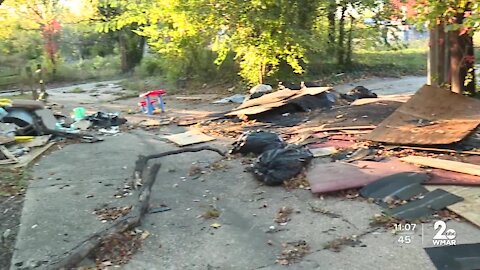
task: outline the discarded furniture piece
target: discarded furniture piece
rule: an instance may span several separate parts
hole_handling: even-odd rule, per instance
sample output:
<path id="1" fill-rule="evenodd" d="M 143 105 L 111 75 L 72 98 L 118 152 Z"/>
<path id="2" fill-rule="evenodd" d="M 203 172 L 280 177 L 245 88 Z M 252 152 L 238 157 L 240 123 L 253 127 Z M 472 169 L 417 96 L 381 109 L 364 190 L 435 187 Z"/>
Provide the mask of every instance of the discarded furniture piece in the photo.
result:
<path id="1" fill-rule="evenodd" d="M 163 95 L 167 92 L 163 89 L 159 89 L 157 90 L 153 90 L 139 95 L 139 97 L 143 99 L 138 104 L 141 108 L 143 112 L 152 115 L 155 109 L 155 108 L 154 104 L 158 103 L 159 107 L 159 109 L 163 112 L 165 112 L 165 107 L 163 99 Z M 157 100 L 154 99 L 157 98 Z"/>
<path id="2" fill-rule="evenodd" d="M 465 270 L 480 269 L 480 243 L 473 243 L 471 244 L 451 245 L 447 245 L 438 247 L 434 247 L 424 248 L 425 252 L 426 252 L 437 269 L 450 270 Z"/>
<path id="3" fill-rule="evenodd" d="M 179 146 L 184 146 L 201 143 L 215 140 L 215 138 L 209 136 L 204 134 L 199 131 L 191 130 L 193 131 L 189 131 L 182 133 L 171 135 L 170 135 L 163 137 L 173 142 Z"/>
<path id="4" fill-rule="evenodd" d="M 480 124 L 480 100 L 457 94 L 441 88 L 425 85 L 405 103 L 387 118 L 374 130 L 370 133 L 363 136 L 363 139 L 372 141 L 395 144 L 406 145 L 436 145 L 449 144 L 460 141 L 468 135 Z"/>
<path id="5" fill-rule="evenodd" d="M 455 161 L 439 159 L 419 156 L 409 156 L 399 159 L 402 161 L 419 165 L 425 166 L 457 172 L 462 173 L 478 176 L 480 176 L 480 166 L 474 164 L 466 163 Z"/>
<path id="6" fill-rule="evenodd" d="M 440 189 L 436 189 L 427 193 L 420 199 L 411 201 L 407 203 L 386 211 L 390 215 L 402 219 L 409 220 L 413 220 L 432 215 L 436 211 L 443 209 L 450 205 L 454 204 L 463 200 L 463 198 L 455 195 L 444 190 Z"/>
<path id="7" fill-rule="evenodd" d="M 57 121 L 51 110 L 45 109 L 42 103 L 37 101 L 23 100 L 15 100 L 11 106 L 5 108 L 8 114 L 2 118 L 2 122 L 7 123 L 12 123 L 20 127 L 15 131 L 16 135 L 41 135 L 49 133 L 49 130 L 55 130 Z"/>
<path id="8" fill-rule="evenodd" d="M 479 213 L 480 205 L 480 187 L 471 187 L 449 186 L 442 186 L 442 190 L 443 189 L 451 193 L 464 198 L 464 200 L 460 202 L 447 206 L 447 210 L 448 209 L 452 211 L 461 216 L 472 223 L 476 225 L 480 228 L 480 211 Z M 427 189 L 430 190 L 437 188 L 436 186 L 426 186 Z"/>

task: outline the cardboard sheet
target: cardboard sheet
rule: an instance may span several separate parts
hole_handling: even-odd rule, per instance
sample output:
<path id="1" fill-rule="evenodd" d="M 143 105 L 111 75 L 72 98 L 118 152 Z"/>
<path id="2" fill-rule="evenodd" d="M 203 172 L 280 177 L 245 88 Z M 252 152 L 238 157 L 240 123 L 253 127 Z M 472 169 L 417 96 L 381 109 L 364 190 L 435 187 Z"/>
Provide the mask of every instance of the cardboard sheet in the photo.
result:
<path id="1" fill-rule="evenodd" d="M 287 104 L 292 101 L 303 96 L 309 95 L 314 96 L 326 91 L 333 89 L 329 87 L 313 87 L 311 88 L 305 88 L 301 90 L 282 90 L 267 94 L 255 99 L 249 100 L 230 112 L 225 115 L 228 116 L 253 115 L 265 112 L 271 110 L 271 109 L 280 107 Z"/>
<path id="2" fill-rule="evenodd" d="M 374 130 L 370 133 L 363 136 L 363 139 L 380 142 L 404 145 L 436 145 L 449 144 L 460 141 L 480 124 L 480 100 L 457 94 L 441 88 L 425 85 L 407 102 L 400 107 L 386 119 Z"/>
<path id="3" fill-rule="evenodd" d="M 200 143 L 211 141 L 215 140 L 215 138 L 209 136 L 202 133 L 198 131 L 188 131 L 183 133 L 166 136 L 164 137 L 167 139 L 171 141 L 180 146 L 185 146 Z"/>

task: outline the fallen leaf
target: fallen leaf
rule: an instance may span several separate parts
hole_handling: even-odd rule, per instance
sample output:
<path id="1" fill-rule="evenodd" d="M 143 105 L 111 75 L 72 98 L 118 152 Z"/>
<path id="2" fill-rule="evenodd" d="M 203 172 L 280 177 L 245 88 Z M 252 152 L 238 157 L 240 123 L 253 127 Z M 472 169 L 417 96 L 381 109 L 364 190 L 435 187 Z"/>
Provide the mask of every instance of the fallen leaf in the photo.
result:
<path id="1" fill-rule="evenodd" d="M 148 236 L 149 238 L 150 233 L 148 231 L 144 231 L 141 235 L 140 239 L 143 240 L 145 240 Z"/>

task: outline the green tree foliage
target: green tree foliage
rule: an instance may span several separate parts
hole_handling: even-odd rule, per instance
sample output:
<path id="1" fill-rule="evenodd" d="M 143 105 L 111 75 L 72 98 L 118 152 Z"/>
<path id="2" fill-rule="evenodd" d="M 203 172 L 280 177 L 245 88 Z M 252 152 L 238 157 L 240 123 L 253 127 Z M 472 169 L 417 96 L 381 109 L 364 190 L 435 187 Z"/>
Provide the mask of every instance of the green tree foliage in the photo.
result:
<path id="1" fill-rule="evenodd" d="M 319 1 L 299 0 L 293 1 L 277 0 L 231 1 L 197 0 L 179 0 L 151 1 L 141 0 L 136 2 L 126 1 L 107 1 L 106 4 L 112 7 L 123 6 L 123 12 L 103 26 L 103 30 L 116 29 L 135 24 L 141 27 L 135 32 L 148 38 L 149 45 L 166 58 L 184 58 L 201 48 L 209 48 L 217 53 L 216 63 L 221 64 L 232 52 L 240 67 L 240 75 L 251 83 L 263 82 L 265 78 L 277 72 L 282 63 L 286 63 L 297 74 L 304 73 L 305 53 L 311 46 L 312 25 L 316 17 Z"/>

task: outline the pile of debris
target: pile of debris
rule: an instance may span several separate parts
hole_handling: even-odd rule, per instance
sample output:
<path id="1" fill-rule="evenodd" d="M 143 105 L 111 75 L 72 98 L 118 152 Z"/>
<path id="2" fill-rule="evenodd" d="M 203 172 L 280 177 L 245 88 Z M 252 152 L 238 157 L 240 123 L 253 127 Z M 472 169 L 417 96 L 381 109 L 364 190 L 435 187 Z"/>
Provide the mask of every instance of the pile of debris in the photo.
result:
<path id="1" fill-rule="evenodd" d="M 75 117 L 67 117 L 61 114 L 54 114 L 51 110 L 46 108 L 42 102 L 29 100 L 14 100 L 2 99 L 0 105 L 0 165 L 10 165 L 17 168 L 26 166 L 50 148 L 57 142 L 63 140 L 63 138 L 77 138 L 84 142 L 95 142 L 103 140 L 90 131 L 96 130 L 98 134 L 115 134 L 119 132 L 119 125 L 125 124 L 126 120 L 122 118 L 117 114 L 98 112 L 94 114 L 79 117 L 77 112 Z M 81 109 L 85 112 L 84 108 L 76 108 Z"/>
<path id="2" fill-rule="evenodd" d="M 361 196 L 381 206 L 385 217 L 403 221 L 418 222 L 428 220 L 441 211 L 447 209 L 480 227 L 480 217 L 477 212 L 480 207 L 480 165 L 478 165 L 480 153 L 480 100 L 456 94 L 446 90 L 425 85 L 413 96 L 377 126 L 328 126 L 281 129 L 284 137 L 295 134 L 289 141 L 297 145 L 289 145 L 276 133 L 264 131 L 243 134 L 234 144 L 232 152 L 261 154 L 252 166 L 255 177 L 266 184 L 281 184 L 275 176 L 280 173 L 282 182 L 291 181 L 301 168 L 309 163 L 313 157 L 324 158 L 321 162 L 314 162 L 307 170 L 306 176 L 312 193 L 321 194 L 354 189 L 358 189 Z M 259 98 L 248 101 L 227 115 L 254 115 L 297 102 L 297 98 L 307 95 L 327 94 L 330 89 L 320 88 L 309 89 L 305 88 L 294 93 L 289 90 L 264 95 Z M 478 244 L 463 244 L 455 247 L 425 248 L 435 265 L 439 265 L 442 256 L 454 261 L 462 251 L 466 254 L 474 254 Z M 358 88 L 356 93 L 351 93 L 352 99 L 362 95 L 362 89 Z M 480 266 L 476 263 L 471 263 L 475 269 Z M 292 155 L 288 149 L 295 149 Z"/>

